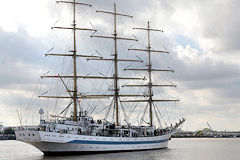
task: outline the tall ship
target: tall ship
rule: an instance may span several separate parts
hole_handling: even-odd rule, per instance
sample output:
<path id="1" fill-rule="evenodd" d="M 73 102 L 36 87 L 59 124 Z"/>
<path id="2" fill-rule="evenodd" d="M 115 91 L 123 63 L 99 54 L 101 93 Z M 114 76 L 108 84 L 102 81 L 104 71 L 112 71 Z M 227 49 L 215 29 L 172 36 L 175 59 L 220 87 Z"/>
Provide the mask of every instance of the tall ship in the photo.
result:
<path id="1" fill-rule="evenodd" d="M 161 124 L 161 115 L 158 108 L 155 104 L 160 103 L 174 103 L 180 101 L 174 98 L 170 99 L 155 99 L 153 92 L 154 88 L 163 87 L 176 87 L 174 83 L 166 84 L 156 84 L 152 79 L 153 72 L 174 72 L 172 68 L 162 69 L 157 69 L 152 67 L 152 53 L 168 54 L 168 50 L 155 50 L 151 48 L 150 32 L 164 32 L 161 30 L 151 28 L 149 21 L 146 27 L 133 28 L 133 29 L 147 32 L 147 47 L 142 49 L 129 47 L 129 55 L 132 52 L 141 52 L 146 54 L 146 59 L 125 59 L 119 58 L 118 45 L 118 41 L 139 41 L 135 38 L 128 38 L 120 37 L 117 31 L 117 17 L 133 18 L 132 16 L 117 12 L 116 4 L 114 2 L 114 7 L 113 11 L 103 11 L 97 10 L 97 13 L 109 14 L 113 16 L 113 32 L 111 36 L 99 35 L 96 29 L 81 28 L 76 25 L 76 6 L 81 5 L 91 7 L 91 5 L 75 1 L 77 0 L 67 1 L 57 1 L 57 2 L 72 6 L 73 14 L 73 21 L 71 27 L 52 27 L 52 29 L 68 30 L 72 30 L 73 36 L 72 42 L 73 46 L 69 53 L 62 54 L 54 53 L 47 53 L 46 56 L 53 56 L 68 57 L 72 58 L 72 62 L 73 74 L 69 75 L 51 75 L 45 74 L 40 77 L 44 79 L 50 78 L 59 80 L 64 88 L 67 95 L 61 96 L 48 95 L 42 94 L 38 98 L 62 99 L 71 100 L 68 104 L 59 114 L 51 115 L 51 118 L 44 118 L 44 109 L 39 109 L 40 119 L 40 124 L 35 126 L 26 126 L 22 125 L 15 131 L 17 140 L 33 145 L 46 155 L 75 154 L 83 154 L 130 151 L 149 150 L 167 148 L 171 135 L 186 119 L 182 118 L 176 123 L 167 125 L 164 128 Z M 99 38 L 113 40 L 113 52 L 110 58 L 106 58 L 100 55 L 89 55 L 79 54 L 77 47 L 78 46 L 77 35 L 78 31 L 86 31 L 93 32 L 92 39 Z M 113 73 L 110 77 L 103 74 L 101 76 L 81 75 L 78 71 L 78 58 L 84 58 L 90 61 L 108 61 L 112 62 Z M 96 81 L 101 80 L 112 81 L 111 89 L 108 89 L 108 93 L 100 94 L 82 94 L 79 88 L 79 79 L 90 80 L 95 79 Z M 91 112 L 81 105 L 81 101 L 93 101 L 97 99 L 105 102 L 107 98 L 111 102 L 106 111 L 106 115 L 104 118 L 94 117 Z M 130 123 L 129 116 L 135 114 L 139 105 L 145 106 L 141 112 L 142 117 L 139 116 L 139 124 Z M 132 63 L 141 63 L 145 62 L 146 66 L 139 68 L 134 68 L 128 67 L 123 70 L 120 69 L 119 62 Z M 144 77 L 129 77 L 119 76 L 120 71 L 122 76 L 127 72 L 142 72 L 147 75 Z M 143 88 L 147 91 L 143 94 L 133 94 L 132 89 Z M 124 103 L 131 109 L 128 115 L 124 109 Z M 121 84 L 119 80 L 131 81 L 131 84 Z M 66 113 L 69 109 L 74 111 L 67 115 Z M 66 83 L 72 80 L 71 87 Z M 97 106 L 91 106 L 93 111 Z M 110 113 L 112 118 L 109 118 Z M 132 84 L 133 81 L 137 83 Z"/>

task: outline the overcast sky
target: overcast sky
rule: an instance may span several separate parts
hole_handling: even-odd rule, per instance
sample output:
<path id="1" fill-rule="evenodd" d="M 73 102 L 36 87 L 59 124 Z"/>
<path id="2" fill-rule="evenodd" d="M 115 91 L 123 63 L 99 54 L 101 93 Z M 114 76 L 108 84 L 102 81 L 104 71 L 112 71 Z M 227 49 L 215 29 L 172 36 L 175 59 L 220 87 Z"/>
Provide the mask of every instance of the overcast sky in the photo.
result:
<path id="1" fill-rule="evenodd" d="M 130 31 L 132 26 L 138 27 L 142 27 L 146 26 L 147 21 L 151 21 L 151 26 L 166 31 L 162 34 L 157 33 L 152 36 L 154 49 L 163 49 L 162 45 L 169 50 L 170 54 L 167 62 L 161 62 L 162 66 L 171 66 L 176 70 L 175 77 L 175 82 L 179 87 L 175 93 L 177 98 L 181 100 L 177 105 L 179 112 L 188 119 L 182 128 L 190 131 L 207 127 L 205 122 L 209 122 L 213 129 L 220 130 L 240 130 L 239 124 L 240 120 L 240 47 L 240 23 L 239 12 L 240 2 L 237 0 L 203 0 L 199 1 L 193 0 L 130 0 L 126 1 L 120 0 L 116 0 L 118 11 L 135 16 L 133 20 L 119 19 L 119 31 L 123 36 L 131 35 Z M 42 66 L 45 62 L 44 54 L 52 47 L 55 42 L 51 39 L 65 37 L 65 34 L 57 36 L 50 29 L 57 21 L 59 25 L 70 24 L 72 15 L 67 13 L 69 8 L 60 7 L 51 0 L 13 0 L 11 1 L 1 1 L 0 10 L 0 122 L 4 122 L 4 125 L 15 125 L 19 124 L 16 112 L 16 108 L 27 105 L 30 100 L 41 72 Z M 80 2 L 90 3 L 94 6 L 91 9 L 80 7 L 81 11 L 85 13 L 84 17 L 90 17 L 91 21 L 80 15 L 80 11 L 76 12 L 79 14 L 78 24 L 88 27 L 102 28 L 103 34 L 106 29 L 112 28 L 111 23 L 106 16 L 102 16 L 97 17 L 95 14 L 95 9 L 109 10 L 113 9 L 113 0 L 84 0 Z M 154 59 L 153 63 L 159 63 L 160 59 Z M 133 32 L 141 38 L 140 32 Z"/>

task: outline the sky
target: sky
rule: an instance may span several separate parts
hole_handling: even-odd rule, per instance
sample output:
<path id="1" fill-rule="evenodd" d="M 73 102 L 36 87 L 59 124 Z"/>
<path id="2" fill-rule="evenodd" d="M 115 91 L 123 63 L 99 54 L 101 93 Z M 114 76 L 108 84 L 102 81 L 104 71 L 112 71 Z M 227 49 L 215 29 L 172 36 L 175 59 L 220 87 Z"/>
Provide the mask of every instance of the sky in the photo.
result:
<path id="1" fill-rule="evenodd" d="M 239 122 L 240 120 L 240 45 L 240 25 L 239 10 L 240 2 L 237 0 L 204 0 L 200 1 L 190 0 L 184 0 L 180 1 L 176 0 L 130 0 L 126 1 L 118 0 L 103 0 L 99 1 L 95 0 L 84 0 L 80 2 L 89 3 L 93 5 L 90 9 L 87 7 L 79 7 L 77 13 L 79 17 L 77 21 L 80 26 L 90 28 L 94 27 L 98 29 L 98 34 L 105 33 L 112 33 L 111 18 L 105 15 L 96 15 L 95 10 L 112 10 L 115 1 L 119 12 L 132 15 L 134 18 L 130 19 L 123 17 L 118 19 L 119 36 L 132 37 L 132 34 L 140 39 L 147 38 L 139 31 L 132 31 L 131 27 L 144 27 L 150 20 L 152 28 L 162 29 L 165 33 L 155 33 L 151 35 L 153 49 L 167 49 L 170 53 L 166 59 L 162 54 L 153 60 L 157 67 L 168 66 L 175 69 L 174 80 L 178 87 L 175 91 L 171 91 L 181 100 L 176 105 L 176 110 L 183 116 L 188 119 L 183 126 L 183 130 L 195 130 L 207 127 L 206 122 L 209 122 L 211 126 L 214 130 L 240 130 Z M 47 63 L 44 54 L 52 48 L 59 47 L 61 52 L 68 50 L 71 43 L 67 45 L 61 45 L 65 42 L 69 42 L 72 37 L 65 32 L 61 33 L 56 31 L 51 30 L 50 26 L 65 26 L 71 23 L 72 15 L 67 11 L 71 11 L 69 7 L 61 5 L 49 0 L 21 0 L 1 1 L 0 10 L 0 105 L 0 121 L 5 125 L 19 125 L 17 110 L 21 111 L 34 103 L 35 99 L 33 94 L 39 81 L 39 77 L 43 72 L 42 66 Z M 104 50 L 106 46 L 111 48 L 106 51 L 112 52 L 112 43 L 100 43 L 94 40 L 78 38 L 82 45 L 79 51 L 94 51 L 96 48 Z M 144 47 L 145 41 L 140 41 L 137 47 Z M 29 110 L 25 116 L 32 117 L 33 111 Z M 120 46 L 134 45 L 130 41 L 127 45 L 121 42 Z M 80 33 L 80 36 L 90 36 L 90 33 Z M 155 79 L 160 78 L 156 75 Z"/>

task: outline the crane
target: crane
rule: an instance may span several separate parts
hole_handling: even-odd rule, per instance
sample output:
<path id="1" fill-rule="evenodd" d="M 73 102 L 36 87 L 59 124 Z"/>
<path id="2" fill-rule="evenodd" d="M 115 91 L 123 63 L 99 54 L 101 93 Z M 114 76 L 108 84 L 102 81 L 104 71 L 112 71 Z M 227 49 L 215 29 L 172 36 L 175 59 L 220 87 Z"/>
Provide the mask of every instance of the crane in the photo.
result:
<path id="1" fill-rule="evenodd" d="M 207 123 L 207 125 L 212 132 L 213 130 L 211 126 L 210 126 L 209 122 L 205 122 Z"/>

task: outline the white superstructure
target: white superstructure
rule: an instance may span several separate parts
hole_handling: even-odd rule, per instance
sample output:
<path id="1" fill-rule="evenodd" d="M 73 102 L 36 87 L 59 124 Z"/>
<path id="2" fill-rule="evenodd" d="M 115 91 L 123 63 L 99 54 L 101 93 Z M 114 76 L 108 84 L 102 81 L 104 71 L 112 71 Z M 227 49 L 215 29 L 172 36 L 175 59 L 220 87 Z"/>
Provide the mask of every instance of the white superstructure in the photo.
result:
<path id="1" fill-rule="evenodd" d="M 31 144 L 47 155 L 52 154 L 67 154 L 71 153 L 84 154 L 94 153 L 109 152 L 118 152 L 123 151 L 142 150 L 157 149 L 166 148 L 171 135 L 170 131 L 165 130 L 155 129 L 155 127 L 144 126 L 140 127 L 136 126 L 116 126 L 108 122 L 102 122 L 101 120 L 95 121 L 89 116 L 78 116 L 78 122 L 74 122 L 71 118 L 55 121 L 49 121 L 41 120 L 41 124 L 38 126 L 24 127 L 19 127 L 16 133 L 16 139 L 27 143 Z"/>

